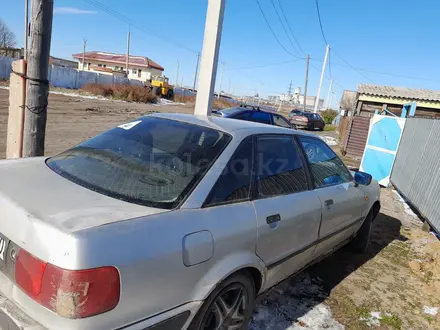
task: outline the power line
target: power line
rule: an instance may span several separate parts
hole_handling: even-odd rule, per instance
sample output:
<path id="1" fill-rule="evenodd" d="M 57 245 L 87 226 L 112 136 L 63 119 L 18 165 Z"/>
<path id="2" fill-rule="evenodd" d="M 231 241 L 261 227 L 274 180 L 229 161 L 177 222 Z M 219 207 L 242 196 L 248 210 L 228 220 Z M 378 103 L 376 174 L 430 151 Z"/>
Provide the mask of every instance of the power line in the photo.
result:
<path id="1" fill-rule="evenodd" d="M 147 34 L 151 35 L 161 40 L 192 53 L 197 54 L 198 52 L 173 39 L 162 35 L 152 30 L 132 19 L 109 7 L 103 4 L 96 0 L 82 0 L 89 4 L 110 15 L 142 31 Z"/>
<path id="2" fill-rule="evenodd" d="M 323 27 L 320 13 L 319 4 L 318 0 L 315 0 L 318 18 L 322 37 L 326 45 L 328 45 L 327 39 L 326 39 Z M 340 55 L 335 51 L 333 49 L 333 52 L 351 68 L 354 70 L 363 77 L 369 81 L 375 84 L 376 84 L 374 81 L 365 75 L 356 68 L 353 66 Z M 329 66 L 329 70 L 331 70 L 330 67 L 330 63 Z"/>
<path id="3" fill-rule="evenodd" d="M 340 55 L 335 51 L 332 51 L 342 60 L 351 68 L 357 72 L 366 79 L 373 83 L 374 84 L 376 84 L 375 81 L 374 81 L 365 75 L 359 70 L 355 67 L 353 66 Z"/>
<path id="4" fill-rule="evenodd" d="M 299 61 L 303 59 L 294 59 L 296 60 L 292 60 L 281 62 L 273 63 L 262 65 L 253 66 L 247 67 L 237 68 L 233 68 L 225 70 L 226 71 L 235 71 L 248 70 L 252 69 L 263 68 L 273 66 L 277 66 L 292 63 Z"/>
<path id="5" fill-rule="evenodd" d="M 292 36 L 294 40 L 301 52 L 305 55 L 307 55 L 306 54 L 302 48 L 296 37 L 286 16 L 284 9 L 280 0 L 278 0 L 278 3 L 280 7 L 282 14 L 286 22 Z"/>
<path id="6" fill-rule="evenodd" d="M 298 56 L 293 54 L 287 50 L 276 35 L 269 22 L 263 10 L 259 1 L 260 0 L 255 0 L 263 17 L 271 32 L 274 37 L 279 45 L 282 47 L 285 52 L 294 57 L 299 58 Z"/>
<path id="7" fill-rule="evenodd" d="M 320 13 L 318 0 L 315 0 L 317 12 L 320 28 L 323 39 L 326 45 L 328 45 L 328 43 L 325 36 L 322 23 Z"/>
<path id="8" fill-rule="evenodd" d="M 289 41 L 294 50 L 299 54 L 301 54 L 300 53 L 295 45 L 294 45 L 292 40 L 282 19 L 281 18 L 279 13 L 278 10 L 275 5 L 274 0 L 271 0 L 271 3 L 280 22 L 282 26 L 285 33 L 286 34 Z"/>

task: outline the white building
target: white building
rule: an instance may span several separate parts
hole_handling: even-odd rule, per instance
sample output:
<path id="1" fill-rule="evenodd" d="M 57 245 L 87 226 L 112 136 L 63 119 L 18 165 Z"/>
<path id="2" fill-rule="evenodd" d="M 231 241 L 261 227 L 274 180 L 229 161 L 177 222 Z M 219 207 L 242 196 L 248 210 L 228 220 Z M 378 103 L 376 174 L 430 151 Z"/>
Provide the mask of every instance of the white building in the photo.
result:
<path id="1" fill-rule="evenodd" d="M 126 76 L 130 79 L 136 79 L 142 81 L 150 80 L 153 75 L 161 76 L 164 70 L 164 68 L 147 57 L 143 56 L 137 56 L 129 55 L 128 77 L 126 70 L 126 55 L 104 52 L 94 51 L 85 53 L 73 54 L 72 57 L 78 60 L 78 70 L 89 71 L 112 75 Z"/>

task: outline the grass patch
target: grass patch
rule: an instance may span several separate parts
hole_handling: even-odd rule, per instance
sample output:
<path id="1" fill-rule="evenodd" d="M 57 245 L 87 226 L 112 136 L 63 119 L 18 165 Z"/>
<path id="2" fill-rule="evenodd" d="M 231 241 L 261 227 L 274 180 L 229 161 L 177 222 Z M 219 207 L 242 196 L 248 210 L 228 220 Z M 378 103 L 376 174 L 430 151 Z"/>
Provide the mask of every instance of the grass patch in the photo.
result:
<path id="1" fill-rule="evenodd" d="M 325 131 L 334 131 L 336 130 L 336 126 L 332 125 L 325 125 L 324 130 Z"/>
<path id="2" fill-rule="evenodd" d="M 402 328 L 402 320 L 400 319 L 395 315 L 388 315 L 384 313 L 381 313 L 381 321 L 380 319 L 381 324 L 390 326 L 391 327 L 394 329 L 399 330 Z"/>
<path id="3" fill-rule="evenodd" d="M 150 92 L 145 88 L 141 86 L 126 85 L 110 84 L 87 84 L 80 89 L 83 91 L 92 94 L 110 98 L 120 100 L 131 102 L 150 103 L 157 103 L 157 98 L 154 94 Z"/>
<path id="4" fill-rule="evenodd" d="M 214 108 L 212 109 L 221 109 L 233 107 L 235 104 L 230 101 L 223 99 L 214 98 L 212 107 Z M 174 95 L 174 101 L 177 102 L 188 104 L 195 104 L 196 100 L 196 96 L 194 95 L 190 96 L 178 95 Z"/>

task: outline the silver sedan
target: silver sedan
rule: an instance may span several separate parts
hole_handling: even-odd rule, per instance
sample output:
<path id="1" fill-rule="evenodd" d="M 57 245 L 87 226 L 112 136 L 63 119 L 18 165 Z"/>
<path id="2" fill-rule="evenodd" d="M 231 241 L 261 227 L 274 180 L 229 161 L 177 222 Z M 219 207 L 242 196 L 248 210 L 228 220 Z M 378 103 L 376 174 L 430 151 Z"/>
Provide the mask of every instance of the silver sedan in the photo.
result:
<path id="1" fill-rule="evenodd" d="M 373 222 L 380 208 L 378 183 L 365 173 L 351 173 L 333 151 L 316 136 L 284 128 L 223 118 L 170 114 L 155 114 L 121 125 L 53 157 L 0 161 L 0 329 L 61 329 L 65 330 L 154 329 L 189 329 L 194 330 L 245 329 L 251 317 L 257 295 L 347 243 L 353 251 L 362 252 L 367 249 Z"/>

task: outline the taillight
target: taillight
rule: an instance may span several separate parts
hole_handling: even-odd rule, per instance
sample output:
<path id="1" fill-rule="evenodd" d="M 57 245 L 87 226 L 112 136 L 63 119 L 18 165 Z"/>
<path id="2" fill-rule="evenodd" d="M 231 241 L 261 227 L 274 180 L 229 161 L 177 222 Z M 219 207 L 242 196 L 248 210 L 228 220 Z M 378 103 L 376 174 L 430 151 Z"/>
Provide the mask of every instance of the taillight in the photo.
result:
<path id="1" fill-rule="evenodd" d="M 106 312 L 114 308 L 118 304 L 120 296 L 120 280 L 118 270 L 114 267 L 106 267 L 84 270 L 66 270 L 44 262 L 33 256 L 21 248 L 17 258 L 15 276 L 17 285 L 28 295 L 37 302 L 61 316 L 74 319 L 88 317 Z"/>

